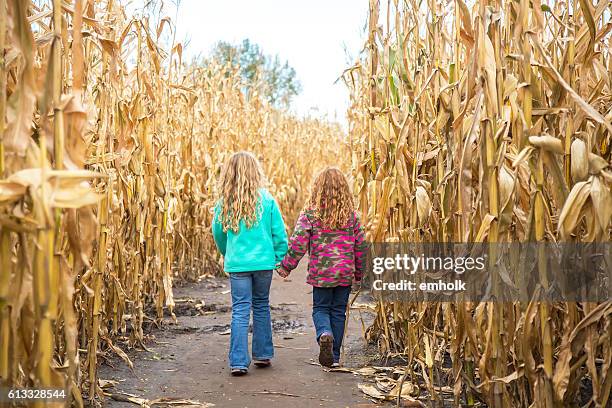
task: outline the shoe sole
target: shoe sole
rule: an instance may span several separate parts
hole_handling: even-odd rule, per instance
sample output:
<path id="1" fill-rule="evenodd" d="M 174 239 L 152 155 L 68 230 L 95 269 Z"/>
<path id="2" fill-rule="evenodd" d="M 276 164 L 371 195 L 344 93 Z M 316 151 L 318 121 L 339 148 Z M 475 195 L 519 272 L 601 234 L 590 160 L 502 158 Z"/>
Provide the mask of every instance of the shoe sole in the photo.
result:
<path id="1" fill-rule="evenodd" d="M 231 372 L 231 375 L 236 377 L 241 376 L 243 376 L 247 374 L 248 372 L 245 370 L 236 370 Z"/>
<path id="2" fill-rule="evenodd" d="M 332 351 L 333 347 L 333 340 L 332 336 L 328 335 L 322 335 L 319 340 L 320 353 L 319 354 L 319 361 L 321 365 L 327 367 L 331 367 L 333 363 L 333 355 Z"/>
<path id="3" fill-rule="evenodd" d="M 254 365 L 259 368 L 266 368 L 271 366 L 271 362 L 269 361 L 263 362 L 265 361 L 258 361 L 254 362 Z"/>

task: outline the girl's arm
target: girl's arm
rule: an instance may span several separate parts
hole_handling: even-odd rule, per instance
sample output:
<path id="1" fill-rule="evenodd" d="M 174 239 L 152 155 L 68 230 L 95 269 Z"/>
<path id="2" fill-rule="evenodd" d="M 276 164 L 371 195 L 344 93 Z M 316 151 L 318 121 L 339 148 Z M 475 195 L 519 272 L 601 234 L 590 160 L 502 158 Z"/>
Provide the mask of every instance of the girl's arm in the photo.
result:
<path id="1" fill-rule="evenodd" d="M 272 238 L 275 255 L 275 262 L 277 263 L 281 261 L 285 255 L 287 251 L 287 236 L 285 224 L 281 213 L 277 203 L 275 200 L 273 200 L 272 209 L 271 228 Z"/>
<path id="2" fill-rule="evenodd" d="M 363 276 L 366 265 L 366 257 L 367 243 L 365 239 L 365 234 L 362 226 L 356 214 L 355 217 L 355 223 L 354 227 L 355 243 L 354 253 L 355 257 L 355 281 L 361 281 Z"/>
<path id="3" fill-rule="evenodd" d="M 303 211 L 298 218 L 295 229 L 289 241 L 289 247 L 287 253 L 281 263 L 280 266 L 288 272 L 296 268 L 300 260 L 305 254 L 307 252 L 310 240 L 312 226 Z"/>
<path id="4" fill-rule="evenodd" d="M 217 247 L 223 256 L 225 256 L 226 251 L 227 237 L 227 233 L 223 231 L 223 227 L 221 223 L 219 218 L 221 210 L 220 206 L 218 203 L 215 207 L 214 212 L 212 226 L 212 231 L 214 240 Z"/>

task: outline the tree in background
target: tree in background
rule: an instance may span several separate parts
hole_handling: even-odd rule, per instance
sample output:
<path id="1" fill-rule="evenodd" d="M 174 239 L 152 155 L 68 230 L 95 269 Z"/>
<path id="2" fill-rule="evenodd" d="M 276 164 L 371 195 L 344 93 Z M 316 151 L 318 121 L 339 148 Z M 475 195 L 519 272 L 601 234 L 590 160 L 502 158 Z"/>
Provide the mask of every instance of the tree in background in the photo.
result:
<path id="1" fill-rule="evenodd" d="M 241 44 L 236 45 L 223 41 L 218 42 L 210 55 L 220 61 L 238 67 L 245 84 L 245 93 L 248 97 L 259 82 L 263 89 L 258 89 L 270 104 L 278 108 L 288 108 L 293 97 L 299 94 L 301 86 L 297 79 L 295 69 L 290 66 L 286 60 L 283 64 L 278 56 L 265 55 L 259 46 L 244 38 Z"/>

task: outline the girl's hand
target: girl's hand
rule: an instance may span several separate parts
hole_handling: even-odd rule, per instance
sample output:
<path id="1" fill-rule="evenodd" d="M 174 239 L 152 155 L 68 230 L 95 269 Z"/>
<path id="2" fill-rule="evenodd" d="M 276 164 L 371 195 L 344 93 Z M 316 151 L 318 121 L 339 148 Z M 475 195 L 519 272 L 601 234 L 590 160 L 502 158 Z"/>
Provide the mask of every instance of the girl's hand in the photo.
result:
<path id="1" fill-rule="evenodd" d="M 351 290 L 352 292 L 356 292 L 360 291 L 361 287 L 361 281 L 353 281 L 352 283 Z"/>
<path id="2" fill-rule="evenodd" d="M 282 267 L 283 266 L 278 266 L 276 269 L 277 274 L 283 278 L 287 278 L 289 276 L 289 272 Z"/>

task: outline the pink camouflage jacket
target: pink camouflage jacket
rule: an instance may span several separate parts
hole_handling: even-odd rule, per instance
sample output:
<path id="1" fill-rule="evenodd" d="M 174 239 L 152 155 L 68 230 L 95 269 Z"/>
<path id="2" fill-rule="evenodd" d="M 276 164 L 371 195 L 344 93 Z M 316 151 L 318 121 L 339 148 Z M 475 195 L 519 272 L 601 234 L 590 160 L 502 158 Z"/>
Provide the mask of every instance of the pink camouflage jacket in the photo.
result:
<path id="1" fill-rule="evenodd" d="M 307 283 L 316 287 L 350 286 L 354 280 L 359 282 L 364 274 L 366 250 L 367 246 L 364 232 L 357 215 L 353 214 L 348 224 L 345 228 L 337 230 L 324 229 L 320 221 L 316 219 L 312 211 L 306 210 L 301 212 L 296 223 L 295 229 L 289 241 L 288 251 L 280 264 L 285 270 L 290 271 L 296 268 L 301 258 L 309 251 L 309 259 Z"/>

